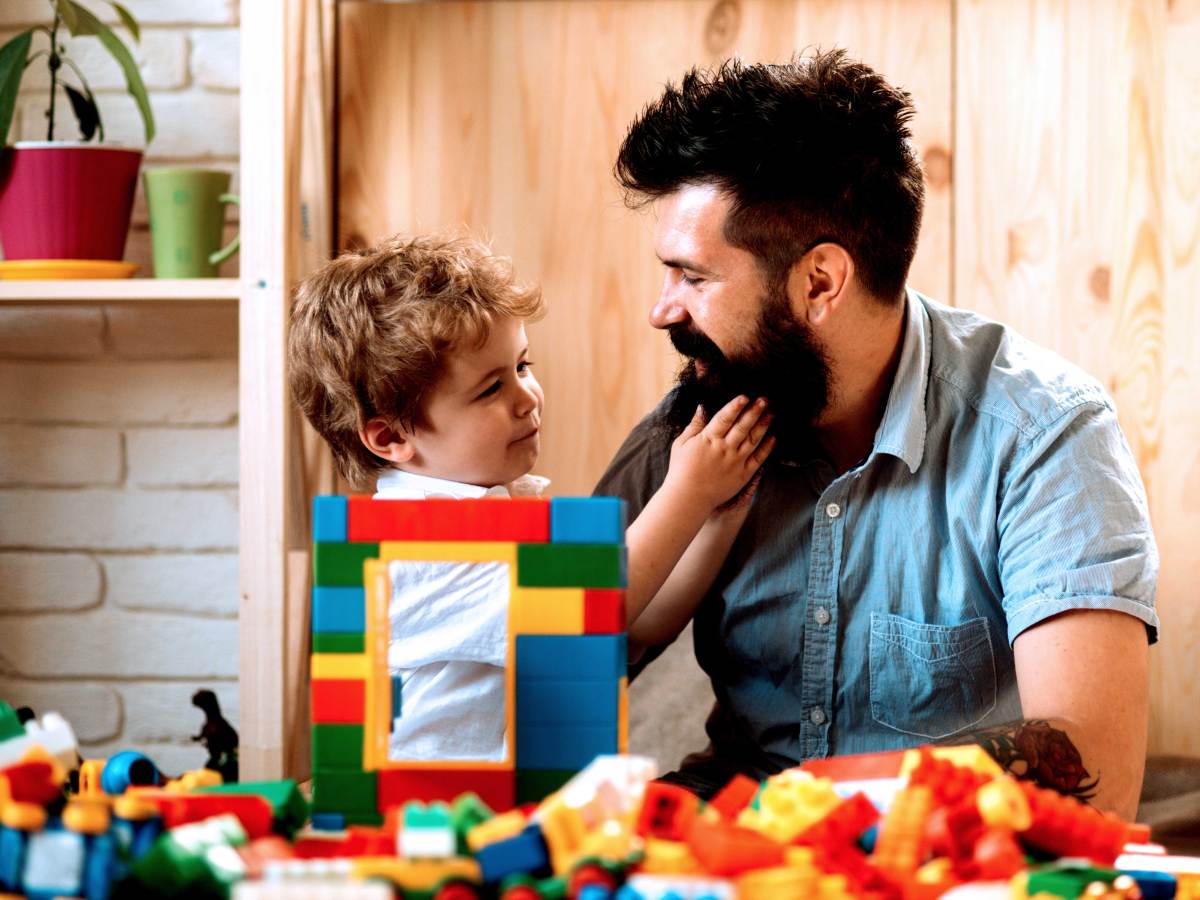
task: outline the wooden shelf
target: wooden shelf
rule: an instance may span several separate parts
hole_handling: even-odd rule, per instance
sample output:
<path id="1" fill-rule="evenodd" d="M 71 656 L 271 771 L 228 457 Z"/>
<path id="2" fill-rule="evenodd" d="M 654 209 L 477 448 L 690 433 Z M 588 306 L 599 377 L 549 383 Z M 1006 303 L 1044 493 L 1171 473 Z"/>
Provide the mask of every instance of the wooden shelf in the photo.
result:
<path id="1" fill-rule="evenodd" d="M 134 278 L 130 279 L 72 280 L 0 280 L 0 303 L 78 303 L 213 301 L 237 301 L 240 295 L 240 280 L 232 278 L 164 279 Z"/>

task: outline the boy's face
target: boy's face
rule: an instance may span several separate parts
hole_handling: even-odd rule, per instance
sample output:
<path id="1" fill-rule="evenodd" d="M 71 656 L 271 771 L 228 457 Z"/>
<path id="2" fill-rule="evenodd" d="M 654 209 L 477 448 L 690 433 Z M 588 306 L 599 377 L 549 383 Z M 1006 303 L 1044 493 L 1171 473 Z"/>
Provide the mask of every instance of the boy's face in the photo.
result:
<path id="1" fill-rule="evenodd" d="M 539 454 L 543 391 L 532 372 L 524 326 L 520 320 L 504 318 L 493 323 L 489 337 L 483 347 L 458 349 L 449 356 L 444 374 L 425 399 L 422 425 L 406 436 L 413 450 L 412 458 L 399 466 L 406 470 L 460 482 L 489 487 L 510 482 L 533 469 Z"/>

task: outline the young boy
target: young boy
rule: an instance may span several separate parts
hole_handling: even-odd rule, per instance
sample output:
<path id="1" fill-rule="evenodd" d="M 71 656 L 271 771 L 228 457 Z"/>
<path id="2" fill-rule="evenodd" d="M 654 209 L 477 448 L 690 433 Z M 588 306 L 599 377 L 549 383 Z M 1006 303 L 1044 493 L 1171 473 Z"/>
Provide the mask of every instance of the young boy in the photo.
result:
<path id="1" fill-rule="evenodd" d="M 545 315 L 541 291 L 516 284 L 510 264 L 473 239 L 425 237 L 408 240 L 395 237 L 370 250 L 347 253 L 318 270 L 299 287 L 292 313 L 288 345 L 289 379 L 294 400 L 330 446 L 342 474 L 356 489 L 368 489 L 374 479 L 378 498 L 501 497 L 542 494 L 548 481 L 529 474 L 538 458 L 544 394 L 531 369 L 524 325 Z M 389 668 L 402 679 L 403 715 L 395 721 L 389 755 L 396 759 L 504 759 L 504 670 L 507 652 L 507 580 L 485 565 L 393 563 Z M 667 480 L 627 531 L 629 566 L 626 606 L 632 657 L 644 646 L 669 641 L 684 627 L 718 571 L 749 508 L 748 498 L 730 504 L 753 478 L 774 445 L 764 404 L 739 397 L 705 423 L 701 410 L 673 444 Z"/>

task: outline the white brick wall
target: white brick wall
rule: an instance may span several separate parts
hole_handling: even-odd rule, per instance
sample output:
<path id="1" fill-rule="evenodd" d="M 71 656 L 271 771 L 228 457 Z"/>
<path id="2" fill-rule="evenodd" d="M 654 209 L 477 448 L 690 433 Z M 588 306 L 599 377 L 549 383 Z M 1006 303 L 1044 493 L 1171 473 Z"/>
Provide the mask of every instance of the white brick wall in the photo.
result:
<path id="1" fill-rule="evenodd" d="M 207 755 L 192 739 L 204 717 L 189 701 L 197 687 L 214 688 L 230 721 L 237 723 L 237 311 L 233 303 L 54 308 L 5 304 L 0 310 L 0 673 L 0 699 L 41 711 L 60 710 L 75 726 L 85 756 L 97 759 L 129 746 L 144 751 L 169 773 L 200 766 Z M 160 133 L 147 152 L 146 166 L 191 165 L 229 170 L 238 189 L 238 0 L 125 0 L 143 26 L 142 42 L 132 48 L 150 93 Z M 93 40 L 72 40 L 67 48 L 95 89 L 110 140 L 143 145 L 142 127 L 118 69 Z M 14 135 L 43 139 L 46 78 L 35 66 L 23 83 Z M 0 0 L 0 44 L 22 27 L 45 22 L 46 0 Z M 147 213 L 140 189 L 125 257 L 152 271 Z M 78 133 L 66 103 L 60 97 L 58 138 Z M 106 21 L 117 24 L 108 5 L 85 0 Z M 227 233 L 236 233 L 237 209 L 230 208 Z M 236 256 L 221 273 L 236 276 Z"/>

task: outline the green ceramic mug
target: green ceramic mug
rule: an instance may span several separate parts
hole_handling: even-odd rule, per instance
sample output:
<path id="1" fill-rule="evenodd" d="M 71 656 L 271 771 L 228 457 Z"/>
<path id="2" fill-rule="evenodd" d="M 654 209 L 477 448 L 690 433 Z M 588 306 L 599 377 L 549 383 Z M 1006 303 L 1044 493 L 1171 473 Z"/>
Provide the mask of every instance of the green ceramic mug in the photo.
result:
<path id="1" fill-rule="evenodd" d="M 218 170 L 192 168 L 164 168 L 144 171 L 144 186 L 149 211 L 155 276 L 161 278 L 217 277 L 217 266 L 239 250 L 240 236 L 234 238 L 228 246 L 221 248 L 226 203 L 239 203 L 239 197 L 228 192 L 232 174 Z"/>

